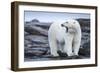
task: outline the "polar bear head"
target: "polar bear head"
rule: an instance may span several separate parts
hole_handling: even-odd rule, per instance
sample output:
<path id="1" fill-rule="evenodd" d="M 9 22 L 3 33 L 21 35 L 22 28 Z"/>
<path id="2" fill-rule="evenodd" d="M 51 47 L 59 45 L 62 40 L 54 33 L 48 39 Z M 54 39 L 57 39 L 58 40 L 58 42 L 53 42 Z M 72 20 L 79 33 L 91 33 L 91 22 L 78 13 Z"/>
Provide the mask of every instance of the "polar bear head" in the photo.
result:
<path id="1" fill-rule="evenodd" d="M 66 28 L 66 32 L 75 33 L 76 32 L 78 27 L 80 27 L 79 22 L 76 20 L 70 19 L 65 22 L 61 24 L 61 26 Z"/>

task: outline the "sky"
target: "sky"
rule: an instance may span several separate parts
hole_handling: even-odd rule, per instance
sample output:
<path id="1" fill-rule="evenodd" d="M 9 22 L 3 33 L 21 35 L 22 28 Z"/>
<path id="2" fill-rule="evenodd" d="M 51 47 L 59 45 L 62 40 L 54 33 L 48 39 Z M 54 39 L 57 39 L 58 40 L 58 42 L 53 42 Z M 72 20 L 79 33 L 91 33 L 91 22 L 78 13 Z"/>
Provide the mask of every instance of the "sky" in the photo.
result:
<path id="1" fill-rule="evenodd" d="M 44 12 L 40 11 L 42 12 L 38 11 L 24 11 L 24 17 L 25 21 L 30 21 L 34 19 L 37 19 L 41 22 L 48 22 L 61 21 L 65 21 L 67 19 L 75 19 L 82 18 L 89 19 L 90 18 L 90 14 L 84 13 L 74 13 L 60 12 Z"/>

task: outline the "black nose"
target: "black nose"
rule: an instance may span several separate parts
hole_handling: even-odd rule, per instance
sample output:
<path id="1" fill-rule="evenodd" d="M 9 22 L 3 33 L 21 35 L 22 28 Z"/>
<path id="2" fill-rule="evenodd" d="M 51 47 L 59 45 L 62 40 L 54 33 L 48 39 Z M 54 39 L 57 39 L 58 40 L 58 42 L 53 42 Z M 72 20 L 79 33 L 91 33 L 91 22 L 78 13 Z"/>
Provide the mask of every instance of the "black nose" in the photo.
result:
<path id="1" fill-rule="evenodd" d="M 65 25 L 61 24 L 62 27 L 65 27 L 63 26 Z"/>

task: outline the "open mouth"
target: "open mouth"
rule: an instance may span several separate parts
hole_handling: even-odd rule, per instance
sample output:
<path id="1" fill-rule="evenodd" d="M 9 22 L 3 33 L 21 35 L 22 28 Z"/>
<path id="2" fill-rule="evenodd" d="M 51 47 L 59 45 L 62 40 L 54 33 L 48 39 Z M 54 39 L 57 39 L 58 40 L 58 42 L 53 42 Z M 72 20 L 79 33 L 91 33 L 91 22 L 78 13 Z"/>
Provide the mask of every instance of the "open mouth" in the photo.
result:
<path id="1" fill-rule="evenodd" d="M 61 26 L 66 28 L 66 32 L 68 32 L 68 27 L 62 24 L 61 25 Z"/>

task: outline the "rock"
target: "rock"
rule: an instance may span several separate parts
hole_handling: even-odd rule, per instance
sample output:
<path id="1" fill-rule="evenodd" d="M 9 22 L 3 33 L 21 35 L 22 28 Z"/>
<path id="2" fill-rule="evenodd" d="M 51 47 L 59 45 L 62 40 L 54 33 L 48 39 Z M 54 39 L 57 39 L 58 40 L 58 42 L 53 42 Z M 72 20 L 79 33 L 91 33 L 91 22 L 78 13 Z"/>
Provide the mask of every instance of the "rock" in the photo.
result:
<path id="1" fill-rule="evenodd" d="M 26 47 L 30 47 L 32 44 L 32 42 L 26 39 L 24 41 L 24 46 Z"/>
<path id="2" fill-rule="evenodd" d="M 52 23 L 46 23 L 42 22 L 39 24 L 34 25 L 42 28 L 48 30 L 50 26 Z"/>
<path id="3" fill-rule="evenodd" d="M 30 22 L 37 23 L 41 22 L 37 19 L 34 19 Z"/>
<path id="4" fill-rule="evenodd" d="M 79 50 L 79 55 L 81 55 L 85 57 L 90 57 L 90 49 L 88 48 L 84 48 Z"/>
<path id="5" fill-rule="evenodd" d="M 27 35 L 29 36 L 25 36 L 25 40 L 26 39 L 32 42 L 32 43 L 41 44 L 47 44 L 48 42 L 48 38 L 43 36 L 35 35 Z"/>
<path id="6" fill-rule="evenodd" d="M 26 36 L 30 34 L 29 33 L 24 31 L 24 35 Z"/>
<path id="7" fill-rule="evenodd" d="M 31 48 L 32 47 L 39 48 L 37 47 L 45 48 L 49 48 L 49 45 L 47 44 L 32 44 Z"/>
<path id="8" fill-rule="evenodd" d="M 90 27 L 90 19 L 86 19 L 78 18 L 80 19 L 75 19 L 80 23 L 81 27 Z"/>
<path id="9" fill-rule="evenodd" d="M 25 49 L 25 56 L 28 56 L 30 54 L 33 56 L 39 56 L 46 55 L 44 54 L 48 51 L 46 49 L 40 48 L 27 48 L 29 49 Z"/>
<path id="10" fill-rule="evenodd" d="M 48 35 L 48 31 L 40 27 L 28 25 L 25 25 L 24 30 L 29 33 L 35 35 L 42 35 L 47 37 Z"/>

